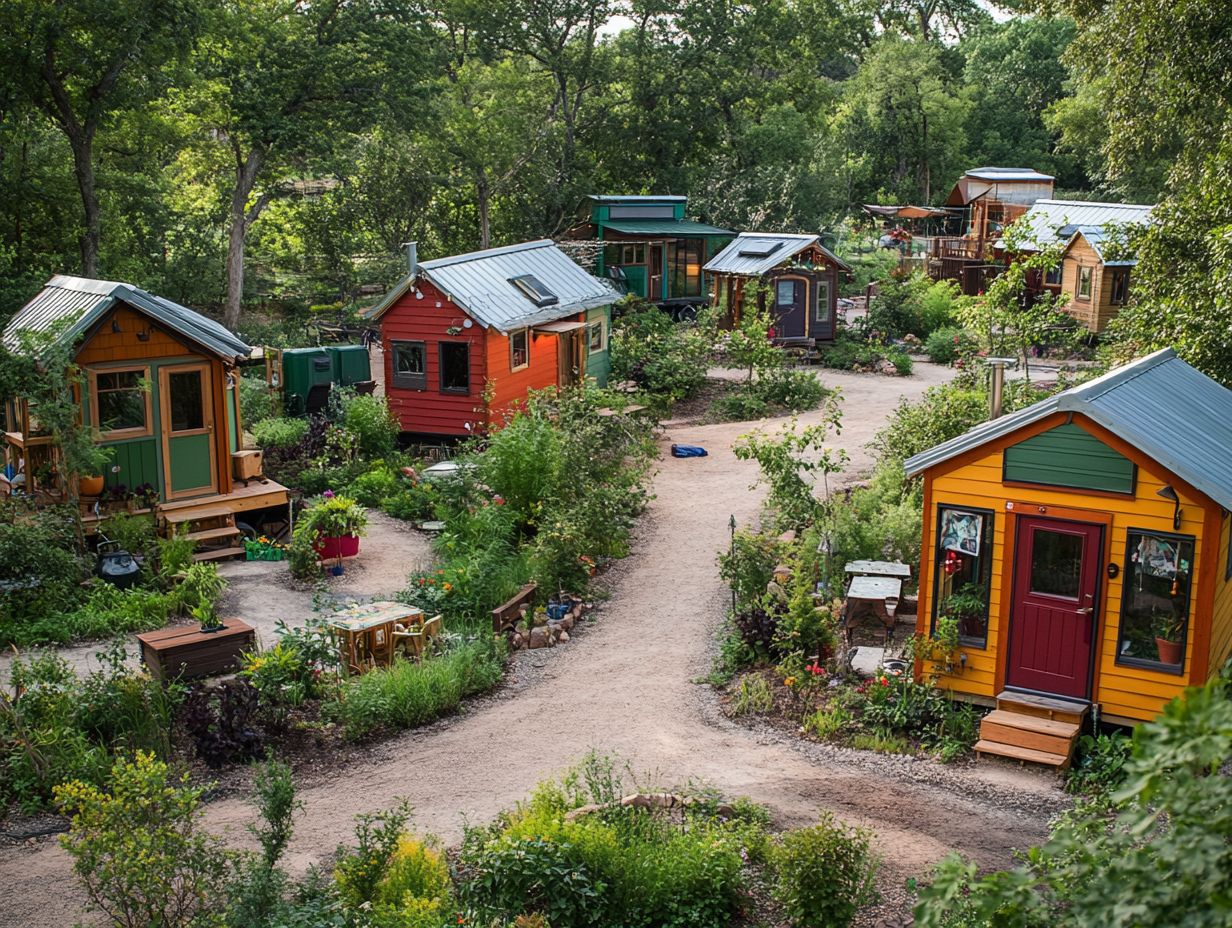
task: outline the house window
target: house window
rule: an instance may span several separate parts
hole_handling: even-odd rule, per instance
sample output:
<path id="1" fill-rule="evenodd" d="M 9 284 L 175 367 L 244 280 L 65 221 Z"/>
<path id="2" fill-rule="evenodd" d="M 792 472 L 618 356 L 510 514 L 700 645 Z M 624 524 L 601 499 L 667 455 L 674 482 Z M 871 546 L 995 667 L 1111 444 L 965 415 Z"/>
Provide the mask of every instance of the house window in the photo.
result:
<path id="1" fill-rule="evenodd" d="M 393 377 L 393 387 L 412 390 L 426 390 L 426 344 L 421 341 L 391 341 Z"/>
<path id="2" fill-rule="evenodd" d="M 589 353 L 592 354 L 603 351 L 605 347 L 605 341 L 604 322 L 601 320 L 588 326 Z"/>
<path id="3" fill-rule="evenodd" d="M 621 250 L 621 258 L 620 263 L 626 265 L 645 263 L 645 246 L 641 244 L 624 245 Z"/>
<path id="4" fill-rule="evenodd" d="M 1045 275 L 1045 285 L 1058 286 L 1062 283 L 1062 268 L 1059 263 L 1048 268 Z"/>
<path id="5" fill-rule="evenodd" d="M 782 279 L 777 282 L 776 303 L 779 306 L 793 306 L 796 300 L 796 291 L 797 281 L 790 279 Z"/>
<path id="6" fill-rule="evenodd" d="M 1093 271 L 1093 267 L 1079 267 L 1078 274 L 1078 279 L 1077 298 L 1087 300 L 1091 299 Z"/>
<path id="7" fill-rule="evenodd" d="M 830 295 L 830 282 L 825 280 L 820 280 L 816 282 L 816 292 L 815 321 L 824 323 L 829 321 L 831 304 Z"/>
<path id="8" fill-rule="evenodd" d="M 1127 534 L 1121 615 L 1117 651 L 1117 663 L 1142 665 L 1177 674 L 1182 672 L 1188 628 L 1194 547 L 1194 537 L 1131 529 Z"/>
<path id="9" fill-rule="evenodd" d="M 987 643 L 990 580 L 992 568 L 993 512 L 985 510 L 939 506 L 937 512 L 937 527 L 935 549 L 934 591 L 932 617 L 934 632 L 938 618 L 948 617 L 957 620 L 960 640 L 966 645 L 983 649 Z"/>
<path id="10" fill-rule="evenodd" d="M 529 363 L 529 349 L 528 330 L 524 329 L 510 333 L 510 362 L 511 372 L 527 367 Z"/>
<path id="11" fill-rule="evenodd" d="M 92 371 L 95 424 L 108 437 L 123 437 L 150 434 L 150 392 L 147 387 L 148 367 L 128 369 Z"/>
<path id="12" fill-rule="evenodd" d="M 1111 271 L 1111 293 L 1110 302 L 1115 305 L 1120 305 L 1125 302 L 1128 288 L 1129 272 L 1128 268 L 1116 268 Z"/>
<path id="13" fill-rule="evenodd" d="M 469 393 L 470 378 L 469 361 L 469 342 L 460 342 L 444 341 L 439 344 L 440 372 L 440 392 L 465 394 Z"/>

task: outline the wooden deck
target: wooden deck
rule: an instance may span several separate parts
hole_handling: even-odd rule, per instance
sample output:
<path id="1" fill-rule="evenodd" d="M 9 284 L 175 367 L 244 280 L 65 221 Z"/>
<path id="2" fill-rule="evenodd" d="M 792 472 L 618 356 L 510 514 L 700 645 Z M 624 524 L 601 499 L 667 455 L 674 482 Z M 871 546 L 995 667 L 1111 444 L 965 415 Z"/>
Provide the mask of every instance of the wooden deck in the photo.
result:
<path id="1" fill-rule="evenodd" d="M 236 517 L 245 513 L 288 506 L 290 499 L 290 490 L 272 480 L 259 481 L 253 480 L 246 486 L 239 486 L 230 494 L 218 494 L 157 504 L 153 509 L 133 510 L 134 515 L 154 515 L 159 528 L 184 525 L 197 540 L 205 541 L 223 538 L 218 525 L 203 524 L 210 521 L 233 523 Z M 91 512 L 82 516 L 87 534 L 95 531 L 98 523 L 107 518 L 111 513 L 104 512 L 97 515 Z M 226 535 L 239 534 L 233 531 Z"/>

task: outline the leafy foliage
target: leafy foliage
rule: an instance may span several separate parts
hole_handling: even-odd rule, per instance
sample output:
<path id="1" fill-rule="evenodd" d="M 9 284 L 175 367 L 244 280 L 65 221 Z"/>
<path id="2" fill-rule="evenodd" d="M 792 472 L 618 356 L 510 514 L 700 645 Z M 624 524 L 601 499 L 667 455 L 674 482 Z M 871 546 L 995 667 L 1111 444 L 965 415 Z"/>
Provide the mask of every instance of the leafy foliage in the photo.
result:
<path id="1" fill-rule="evenodd" d="M 674 324 L 668 315 L 655 307 L 634 302 L 613 324 L 610 343 L 611 361 L 611 380 L 616 381 L 629 380 L 650 393 L 663 395 L 672 400 L 684 399 L 696 393 L 705 381 L 706 366 L 711 344 L 701 327 Z"/>
<path id="2" fill-rule="evenodd" d="M 776 876 L 774 893 L 795 926 L 802 928 L 825 928 L 850 925 L 861 907 L 876 899 L 875 876 L 880 862 L 870 849 L 870 833 L 862 829 L 850 829 L 837 822 L 827 812 L 817 825 L 791 832 L 772 848 L 770 857 Z"/>

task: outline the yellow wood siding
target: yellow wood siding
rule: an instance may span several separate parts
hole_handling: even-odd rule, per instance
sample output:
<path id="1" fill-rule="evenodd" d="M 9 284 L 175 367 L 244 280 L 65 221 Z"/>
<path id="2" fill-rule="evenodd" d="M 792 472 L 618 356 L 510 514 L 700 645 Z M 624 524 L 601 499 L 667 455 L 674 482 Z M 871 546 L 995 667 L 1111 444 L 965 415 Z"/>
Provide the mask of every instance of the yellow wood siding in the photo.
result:
<path id="1" fill-rule="evenodd" d="M 1228 659 L 1232 649 L 1232 581 L 1225 577 L 1229 554 L 1230 532 L 1232 528 L 1232 517 L 1225 516 L 1221 521 L 1221 538 L 1219 548 L 1219 564 L 1213 565 L 1216 570 L 1216 581 L 1214 602 L 1212 612 L 1212 624 L 1209 668 L 1211 673 L 1217 672 Z"/>
<path id="2" fill-rule="evenodd" d="M 1198 625 L 1207 620 L 1201 594 L 1207 569 L 1224 570 L 1218 552 L 1211 558 L 1201 544 L 1208 500 L 1185 489 L 1161 467 L 1138 456 L 1137 483 L 1133 497 L 1038 486 L 1002 484 L 1003 449 L 996 448 L 983 455 L 944 464 L 926 474 L 925 544 L 920 599 L 920 631 L 927 631 L 932 615 L 936 507 L 942 505 L 988 509 L 994 513 L 988 640 L 985 649 L 961 646 L 967 662 L 959 673 L 941 675 L 940 685 L 954 691 L 987 697 L 996 696 L 999 681 L 997 666 L 1010 608 L 1012 570 L 1005 571 L 1006 540 L 1014 514 L 1050 515 L 1056 518 L 1081 518 L 1081 514 L 1040 512 L 1040 507 L 1082 510 L 1091 515 L 1090 521 L 1112 520 L 1106 531 L 1102 564 L 1115 563 L 1122 569 L 1115 579 L 1102 575 L 1093 698 L 1104 714 L 1145 720 L 1156 716 L 1165 703 L 1189 685 L 1195 669 L 1195 641 L 1202 640 Z M 1173 503 L 1155 495 L 1166 482 L 1176 488 L 1182 507 L 1181 533 L 1196 538 L 1190 616 L 1183 676 L 1115 663 L 1128 530 L 1132 528 L 1172 532 Z M 1220 587 L 1228 619 L 1219 634 L 1232 641 L 1232 592 Z M 1087 428 L 1081 416 L 1074 416 L 1075 423 Z M 1005 508 L 1010 501 L 1016 503 L 1013 512 Z"/>

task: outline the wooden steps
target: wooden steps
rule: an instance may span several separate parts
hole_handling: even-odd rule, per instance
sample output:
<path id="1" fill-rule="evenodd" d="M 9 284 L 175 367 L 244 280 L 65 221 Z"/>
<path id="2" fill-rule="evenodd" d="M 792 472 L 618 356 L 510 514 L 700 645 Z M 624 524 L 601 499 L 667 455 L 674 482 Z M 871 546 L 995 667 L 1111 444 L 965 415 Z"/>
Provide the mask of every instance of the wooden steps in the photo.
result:
<path id="1" fill-rule="evenodd" d="M 198 543 L 228 538 L 233 538 L 241 534 L 240 530 L 233 524 L 212 528 L 203 529 L 186 533 L 184 537 Z"/>
<path id="2" fill-rule="evenodd" d="M 996 709 L 981 720 L 980 739 L 974 747 L 978 757 L 987 754 L 1064 769 L 1068 767 L 1088 709 L 1087 704 L 1063 699 L 1006 691 L 998 695 Z"/>
<path id="3" fill-rule="evenodd" d="M 246 550 L 242 547 L 226 547 L 224 548 L 215 548 L 199 551 L 194 553 L 194 562 L 221 560 L 246 556 Z"/>
<path id="4" fill-rule="evenodd" d="M 206 506 L 194 508 L 180 508 L 169 510 L 165 506 L 160 508 L 160 513 L 165 521 L 174 525 L 232 516 L 231 510 L 222 506 Z"/>

